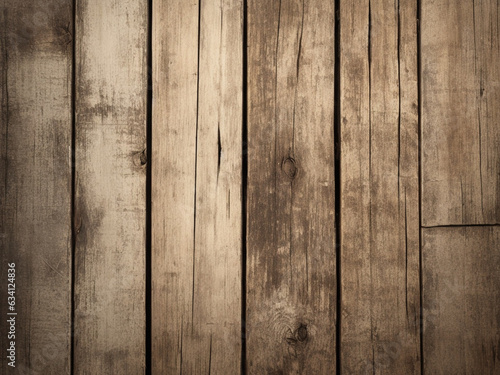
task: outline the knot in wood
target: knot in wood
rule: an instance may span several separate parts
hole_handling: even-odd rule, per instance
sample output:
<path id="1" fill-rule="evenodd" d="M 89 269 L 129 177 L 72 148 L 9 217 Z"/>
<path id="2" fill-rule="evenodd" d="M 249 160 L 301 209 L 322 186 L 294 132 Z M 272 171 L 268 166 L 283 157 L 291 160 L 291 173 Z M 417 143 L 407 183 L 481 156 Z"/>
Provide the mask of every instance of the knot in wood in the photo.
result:
<path id="1" fill-rule="evenodd" d="M 141 152 L 140 157 L 140 164 L 143 165 L 147 164 L 147 158 L 146 149 L 145 149 Z"/>
<path id="2" fill-rule="evenodd" d="M 136 167 L 145 167 L 147 163 L 147 150 L 145 149 L 141 151 L 136 151 L 132 154 L 133 162 Z"/>
<path id="3" fill-rule="evenodd" d="M 297 169 L 296 162 L 292 157 L 287 157 L 289 158 L 284 159 L 281 166 L 282 170 L 288 178 L 292 179 L 292 180 L 296 177 L 297 173 Z"/>
<path id="4" fill-rule="evenodd" d="M 308 334 L 307 325 L 301 323 L 297 329 L 292 332 L 290 328 L 288 331 L 288 334 L 286 338 L 287 343 L 292 346 L 296 347 L 302 347 L 305 345 L 308 338 Z"/>
<path id="5" fill-rule="evenodd" d="M 297 330 L 296 336 L 298 341 L 303 342 L 306 340 L 307 340 L 308 336 L 307 326 L 302 324 L 301 324 Z"/>

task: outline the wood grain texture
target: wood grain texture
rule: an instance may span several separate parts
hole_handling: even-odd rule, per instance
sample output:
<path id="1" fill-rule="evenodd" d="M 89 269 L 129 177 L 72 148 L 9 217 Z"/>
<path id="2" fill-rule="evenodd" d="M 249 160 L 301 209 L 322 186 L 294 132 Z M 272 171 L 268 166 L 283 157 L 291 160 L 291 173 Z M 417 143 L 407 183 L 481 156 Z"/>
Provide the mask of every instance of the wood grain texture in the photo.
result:
<path id="1" fill-rule="evenodd" d="M 1 317 L 0 324 L 1 374 L 70 374 L 71 292 L 71 150 L 72 2 L 63 0 L 19 2 L 8 0 L 0 5 L 1 120 L 0 127 L 0 273 Z M 7 366 L 7 348 L 9 327 L 7 321 L 7 263 L 16 263 L 16 363 L 16 369 Z"/>
<path id="2" fill-rule="evenodd" d="M 500 289 L 500 227 L 467 227 L 423 229 L 423 345 L 424 371 L 428 374 L 500 374 Z"/>
<path id="3" fill-rule="evenodd" d="M 76 114 L 75 145 L 76 150 L 75 207 L 75 307 L 74 374 L 139 374 L 145 371 L 145 276 L 146 168 L 145 164 L 146 131 L 147 69 L 146 53 L 147 43 L 147 1 L 140 1 L 78 0 L 76 24 Z"/>
<path id="4" fill-rule="evenodd" d="M 500 142 L 500 29 L 500 3 L 495 0 L 459 1 L 450 0 L 440 1 L 430 0 L 422 2 L 422 23 L 421 28 L 422 56 L 422 218 L 424 226 L 459 224 L 500 224 L 500 154 L 497 149 Z"/>
<path id="5" fill-rule="evenodd" d="M 219 2 L 170 0 L 155 3 L 153 13 L 153 87 L 152 246 L 152 374 L 238 374 L 241 366 L 241 252 L 242 94 L 242 41 L 243 2 L 227 0 Z"/>
<path id="6" fill-rule="evenodd" d="M 389 2 L 363 0 L 342 2 L 340 7 L 341 37 L 341 228 L 341 372 L 349 374 L 420 374 L 419 309 L 419 213 L 418 178 L 418 110 L 416 1 L 404 0 Z"/>
<path id="7" fill-rule="evenodd" d="M 330 374 L 335 372 L 335 325 L 336 303 L 334 137 L 334 3 L 330 1 L 263 1 L 249 0 L 248 5 L 248 161 L 247 242 L 247 366 L 248 374 Z"/>

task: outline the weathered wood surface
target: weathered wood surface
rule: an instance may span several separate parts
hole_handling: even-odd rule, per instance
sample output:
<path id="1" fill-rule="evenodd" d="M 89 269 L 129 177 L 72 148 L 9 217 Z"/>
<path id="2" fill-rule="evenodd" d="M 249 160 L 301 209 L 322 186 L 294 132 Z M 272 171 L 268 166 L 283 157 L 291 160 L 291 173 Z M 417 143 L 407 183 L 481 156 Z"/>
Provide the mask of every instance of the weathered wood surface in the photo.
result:
<path id="1" fill-rule="evenodd" d="M 366 0 L 344 2 L 340 4 L 341 46 L 341 121 L 341 313 L 341 372 L 349 374 L 420 374 L 419 307 L 419 213 L 418 178 L 418 110 L 416 1 L 380 2 Z"/>
<path id="2" fill-rule="evenodd" d="M 335 328 L 336 302 L 334 168 L 334 3 L 330 1 L 263 1 L 249 0 L 248 5 L 248 156 L 247 247 L 247 345 L 247 369 L 249 374 L 335 374 Z"/>
<path id="3" fill-rule="evenodd" d="M 424 372 L 434 374 L 467 373 L 495 374 L 500 372 L 500 363 L 498 338 L 500 334 L 500 295 L 498 290 L 500 270 L 500 232 L 497 226 L 480 226 L 480 224 L 500 224 L 500 160 L 498 149 L 500 138 L 500 83 L 500 38 L 498 2 L 493 0 L 463 2 L 449 1 L 426 1 L 422 3 L 421 32 L 422 79 L 422 131 L 421 140 L 422 174 L 422 225 L 427 226 L 444 226 L 439 228 L 423 229 L 422 259 L 423 323 L 423 350 Z"/>
<path id="4" fill-rule="evenodd" d="M 1 315 L 0 324 L 1 374 L 70 374 L 71 292 L 71 110 L 72 2 L 63 0 L 35 0 L 27 3 L 8 0 L 0 5 L 1 122 L 0 127 L 0 275 Z M 7 366 L 8 331 L 7 316 L 7 263 L 16 263 L 16 369 Z"/>
<path id="5" fill-rule="evenodd" d="M 500 48 L 499 3 L 493 0 L 459 1 L 448 0 L 344 1 L 311 0 L 131 1 L 75 1 L 57 0 L 18 2 L 7 0 L 0 5 L 0 223 L 1 373 L 74 374 L 142 374 L 150 360 L 152 374 L 338 374 L 411 374 L 500 373 L 500 125 Z M 7 263 L 16 263 L 16 371 L 7 367 Z M 151 353 L 146 353 L 147 223 L 151 223 Z M 147 160 L 148 73 L 152 73 L 152 160 Z M 151 163 L 151 222 L 147 219 L 147 163 Z M 152 27 L 153 72 L 147 72 L 148 28 Z M 149 5 L 153 24 L 148 26 Z"/>
<path id="6" fill-rule="evenodd" d="M 422 220 L 424 226 L 459 224 L 500 224 L 500 154 L 498 150 L 500 141 L 500 24 L 499 2 L 495 0 L 471 1 L 429 0 L 422 2 L 421 46 L 422 64 Z"/>
<path id="7" fill-rule="evenodd" d="M 145 368 L 145 280 L 146 168 L 145 164 L 147 80 L 147 1 L 97 1 L 77 0 L 75 73 L 76 111 L 75 137 L 76 161 L 74 223 L 75 229 L 74 374 L 141 374 Z"/>
<path id="8" fill-rule="evenodd" d="M 241 236 L 242 126 L 243 2 L 227 0 L 218 3 L 197 1 L 190 3 L 180 0 L 171 0 L 163 2 L 155 2 L 153 12 L 153 82 L 152 247 L 152 374 L 180 373 L 187 374 L 239 374 L 241 363 L 241 268 L 242 240 Z"/>
<path id="9" fill-rule="evenodd" d="M 455 228 L 437 228 L 423 229 L 423 307 L 424 311 L 423 328 L 423 350 L 424 370 L 425 374 L 457 374 L 461 373 L 482 374 L 500 374 L 500 348 L 499 344 L 500 330 L 500 227 L 457 227 Z"/>

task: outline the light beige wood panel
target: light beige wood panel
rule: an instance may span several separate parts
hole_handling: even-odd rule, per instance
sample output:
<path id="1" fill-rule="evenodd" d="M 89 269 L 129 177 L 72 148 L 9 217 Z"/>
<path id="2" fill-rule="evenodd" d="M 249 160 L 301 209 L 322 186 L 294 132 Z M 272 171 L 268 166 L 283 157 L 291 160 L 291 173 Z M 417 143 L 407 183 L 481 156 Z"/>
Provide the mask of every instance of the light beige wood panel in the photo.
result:
<path id="1" fill-rule="evenodd" d="M 71 332 L 71 136 L 72 128 L 71 105 L 72 49 L 72 1 L 55 0 L 41 1 L 36 0 L 28 3 L 5 0 L 0 6 L 0 65 L 1 69 L 0 172 L 0 282 L 1 307 L 0 374 L 70 374 Z M 15 263 L 15 311 L 8 310 L 8 263 Z M 9 367 L 8 351 L 11 341 L 15 341 L 15 368 Z M 15 338 L 8 338 L 9 318 L 15 318 Z M 7 316 L 8 312 L 16 315 Z"/>
<path id="2" fill-rule="evenodd" d="M 423 346 L 424 372 L 428 374 L 457 374 L 461 373 L 486 374 L 500 374 L 500 351 L 499 347 L 500 327 L 500 232 L 499 226 L 481 227 L 471 227 L 437 228 L 423 229 Z"/>
<path id="3" fill-rule="evenodd" d="M 237 374 L 241 369 L 241 236 L 242 126 L 243 2 L 227 0 L 216 2 L 189 3 L 179 0 L 154 3 L 153 13 L 153 90 L 152 242 L 152 374 L 178 373 L 193 374 Z"/>
<path id="4" fill-rule="evenodd" d="M 341 372 L 349 374 L 420 374 L 419 304 L 419 213 L 418 178 L 418 95 L 417 72 L 417 1 L 403 0 L 392 2 L 354 0 L 340 3 L 341 42 L 341 99 L 341 263 Z"/>
<path id="5" fill-rule="evenodd" d="M 74 374 L 141 374 L 145 369 L 145 279 L 146 167 L 145 163 L 147 79 L 147 1 L 78 0 L 76 6 L 76 122 L 75 137 L 76 141 L 75 220 L 75 239 Z"/>
<path id="6" fill-rule="evenodd" d="M 499 3 L 495 0 L 467 1 L 446 0 L 442 1 L 428 0 L 422 2 L 421 32 L 422 78 L 422 218 L 424 226 L 460 224 L 487 224 L 500 223 L 500 154 L 497 149 L 500 142 L 500 52 Z"/>
<path id="7" fill-rule="evenodd" d="M 248 5 L 248 141 L 247 264 L 247 342 L 246 349 L 248 374 L 335 374 L 336 351 L 335 347 L 336 295 L 334 139 L 334 49 L 335 22 L 334 1 L 265 1 L 249 0 Z"/>

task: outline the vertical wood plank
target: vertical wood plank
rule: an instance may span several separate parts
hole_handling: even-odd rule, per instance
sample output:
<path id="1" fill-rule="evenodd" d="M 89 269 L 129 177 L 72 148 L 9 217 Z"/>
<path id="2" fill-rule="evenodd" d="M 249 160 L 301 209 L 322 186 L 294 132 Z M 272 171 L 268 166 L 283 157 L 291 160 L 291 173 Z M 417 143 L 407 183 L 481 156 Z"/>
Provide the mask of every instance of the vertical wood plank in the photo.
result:
<path id="1" fill-rule="evenodd" d="M 351 374 L 420 374 L 419 305 L 419 213 L 418 178 L 418 112 L 416 0 L 402 0 L 390 2 L 362 0 L 341 2 L 341 190 L 341 309 L 341 372 Z"/>
<path id="2" fill-rule="evenodd" d="M 500 224 L 500 154 L 497 149 L 500 142 L 500 50 L 499 4 L 497 0 L 460 1 L 448 0 L 444 1 L 429 0 L 422 2 L 422 209 L 423 226 L 458 224 Z"/>
<path id="3" fill-rule="evenodd" d="M 428 374 L 454 374 L 463 373 L 486 374 L 500 374 L 500 288 L 500 227 L 489 227 L 467 227 L 423 229 L 423 290 L 424 326 L 423 347 L 424 371 Z"/>
<path id="4" fill-rule="evenodd" d="M 146 168 L 145 164 L 147 79 L 147 1 L 78 0 L 76 12 L 76 135 L 75 230 L 76 234 L 75 255 L 75 325 L 74 374 L 141 374 L 145 368 L 145 212 Z"/>
<path id="5" fill-rule="evenodd" d="M 188 3 L 180 0 L 154 2 L 153 19 L 153 90 L 152 240 L 152 369 L 154 374 L 176 373 L 195 374 L 235 374 L 240 371 L 241 349 L 241 240 L 242 63 L 242 35 L 243 1 L 224 0 L 219 3 L 205 1 Z"/>
<path id="6" fill-rule="evenodd" d="M 0 271 L 1 318 L 0 323 L 1 341 L 0 374 L 70 374 L 71 284 L 71 145 L 72 7 L 72 1 L 60 0 L 18 2 L 8 0 L 0 5 L 1 122 L 0 127 Z M 16 277 L 15 282 L 16 316 L 7 316 L 7 289 L 8 263 L 15 263 Z M 7 358 L 10 341 L 7 336 L 10 326 L 6 319 L 15 318 L 15 368 L 9 367 Z"/>
<path id="7" fill-rule="evenodd" d="M 265 1 L 249 0 L 248 5 L 248 145 L 247 262 L 247 365 L 249 374 L 307 373 L 322 374 L 335 374 L 335 325 L 336 301 L 334 137 L 334 43 L 335 25 L 334 2 L 321 0 Z"/>

